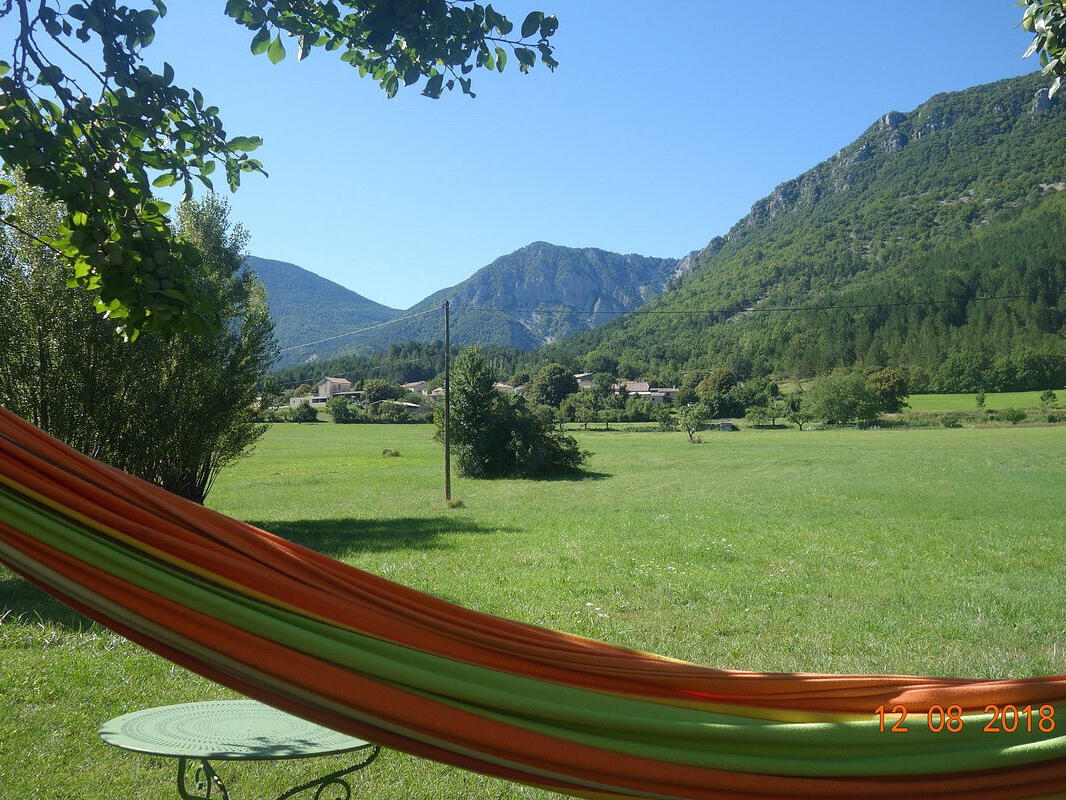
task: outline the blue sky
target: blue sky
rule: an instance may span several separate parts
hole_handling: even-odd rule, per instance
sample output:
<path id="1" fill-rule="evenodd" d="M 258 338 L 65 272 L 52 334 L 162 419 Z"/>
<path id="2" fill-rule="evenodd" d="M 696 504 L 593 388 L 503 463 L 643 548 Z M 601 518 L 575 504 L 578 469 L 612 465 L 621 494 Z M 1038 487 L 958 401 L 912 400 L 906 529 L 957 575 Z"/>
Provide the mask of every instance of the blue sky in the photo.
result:
<path id="1" fill-rule="evenodd" d="M 501 0 L 493 6 L 519 20 L 528 9 L 553 11 L 560 20 L 555 74 L 539 66 L 530 74 L 474 72 L 476 100 L 453 94 L 433 102 L 408 89 L 390 102 L 373 83 L 323 50 L 298 64 L 292 56 L 277 66 L 248 52 L 249 34 L 222 16 L 223 0 L 174 1 L 147 56 L 153 62 L 170 61 L 183 85 L 198 87 L 221 111 L 229 134 L 261 134 L 266 143 L 257 153 L 270 172 L 269 179 L 250 175 L 231 200 L 235 215 L 252 233 L 251 253 L 299 264 L 381 303 L 404 308 L 436 290 L 459 281 L 496 257 L 536 240 L 659 256 L 680 256 L 724 232 L 772 187 L 831 155 L 888 110 L 910 110 L 929 96 L 1030 71 L 1036 66 L 1019 58 L 1028 43 L 1012 0 L 895 0 L 884 2 L 769 0 L 765 2 L 573 0 L 558 4 Z"/>

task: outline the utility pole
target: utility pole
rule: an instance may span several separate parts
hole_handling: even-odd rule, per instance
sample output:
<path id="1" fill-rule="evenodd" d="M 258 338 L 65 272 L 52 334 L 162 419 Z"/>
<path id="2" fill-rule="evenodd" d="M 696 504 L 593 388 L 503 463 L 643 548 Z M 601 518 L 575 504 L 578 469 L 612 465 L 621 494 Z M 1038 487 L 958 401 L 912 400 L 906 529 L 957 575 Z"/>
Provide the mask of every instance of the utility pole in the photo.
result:
<path id="1" fill-rule="evenodd" d="M 449 432 L 450 424 L 450 300 L 445 300 L 443 304 L 445 328 L 445 359 L 444 400 L 445 405 L 444 416 L 444 442 L 445 497 L 447 503 L 451 502 L 450 444 Z"/>

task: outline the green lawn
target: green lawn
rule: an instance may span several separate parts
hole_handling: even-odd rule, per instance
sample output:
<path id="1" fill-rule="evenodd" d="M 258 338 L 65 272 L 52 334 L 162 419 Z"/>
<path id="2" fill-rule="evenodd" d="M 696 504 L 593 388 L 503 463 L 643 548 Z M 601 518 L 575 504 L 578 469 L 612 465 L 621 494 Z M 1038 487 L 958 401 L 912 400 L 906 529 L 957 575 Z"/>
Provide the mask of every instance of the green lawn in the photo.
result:
<path id="1" fill-rule="evenodd" d="M 585 481 L 454 481 L 463 509 L 443 508 L 441 454 L 428 426 L 319 425 L 274 425 L 255 453 L 220 477 L 208 504 L 351 563 L 481 610 L 716 666 L 746 669 L 924 673 L 994 678 L 1066 672 L 1066 554 L 1062 499 L 1066 494 L 1066 427 L 799 432 L 792 430 L 703 434 L 705 444 L 692 447 L 684 434 L 579 432 L 583 445 L 594 452 Z M 173 792 L 170 762 L 108 750 L 95 739 L 96 725 L 114 714 L 146 705 L 228 696 L 224 691 L 96 627 L 81 627 L 80 619 L 5 572 L 0 575 L 0 797 L 15 787 L 34 800 L 85 797 L 162 798 Z M 389 752 L 358 781 L 356 793 L 369 798 L 547 798 L 545 794 Z M 278 792 L 302 773 L 298 764 L 243 769 L 234 798 Z M 385 447 L 400 450 L 399 459 L 380 456 Z"/>
<path id="2" fill-rule="evenodd" d="M 914 411 L 977 411 L 976 394 L 918 394 L 907 396 L 906 401 Z M 1022 408 L 1021 409 L 1041 407 L 1040 397 L 1041 391 L 986 393 L 984 409 Z M 1066 402 L 1066 390 L 1058 390 L 1059 404 Z"/>

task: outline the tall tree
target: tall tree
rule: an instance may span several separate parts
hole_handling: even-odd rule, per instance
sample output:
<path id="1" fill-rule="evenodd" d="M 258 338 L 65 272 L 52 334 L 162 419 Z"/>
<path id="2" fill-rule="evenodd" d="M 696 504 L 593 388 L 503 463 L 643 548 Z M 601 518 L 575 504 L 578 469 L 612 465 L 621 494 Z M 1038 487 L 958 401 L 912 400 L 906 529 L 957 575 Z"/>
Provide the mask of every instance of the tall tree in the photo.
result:
<path id="1" fill-rule="evenodd" d="M 216 308 L 195 279 L 197 252 L 165 216 L 169 206 L 154 196 L 153 188 L 181 185 L 186 201 L 192 198 L 194 178 L 210 190 L 217 165 L 234 191 L 243 172 L 264 172 L 263 164 L 248 155 L 262 143 L 260 137 L 227 135 L 216 107 L 198 90 L 178 86 L 173 68 L 165 63 L 158 74 L 142 59 L 167 8 L 162 0 L 6 0 L 0 3 L 0 20 L 14 24 L 10 61 L 0 61 L 0 157 L 9 167 L 23 169 L 26 181 L 66 208 L 62 224 L 40 240 L 64 258 L 72 280 L 94 294 L 96 307 L 132 335 L 149 322 L 163 328 L 219 325 Z M 550 40 L 559 25 L 555 17 L 536 10 L 526 15 L 517 33 L 512 22 L 489 6 L 466 0 L 300 0 L 226 0 L 224 13 L 251 32 L 251 52 L 277 63 L 287 55 L 286 40 L 301 60 L 317 49 L 336 52 L 362 76 L 370 75 L 391 98 L 404 86 L 420 85 L 424 96 L 435 98 L 456 86 L 472 97 L 470 72 L 476 67 L 502 72 L 511 54 L 524 74 L 539 60 L 552 70 L 556 65 Z M 18 215 L 3 219 L 3 224 L 35 235 Z M 0 184 L 0 193 L 13 190 L 10 184 Z"/>
<path id="2" fill-rule="evenodd" d="M 532 381 L 529 391 L 529 398 L 534 403 L 557 408 L 565 396 L 578 392 L 577 382 L 572 373 L 566 366 L 558 363 L 550 363 L 542 367 Z"/>

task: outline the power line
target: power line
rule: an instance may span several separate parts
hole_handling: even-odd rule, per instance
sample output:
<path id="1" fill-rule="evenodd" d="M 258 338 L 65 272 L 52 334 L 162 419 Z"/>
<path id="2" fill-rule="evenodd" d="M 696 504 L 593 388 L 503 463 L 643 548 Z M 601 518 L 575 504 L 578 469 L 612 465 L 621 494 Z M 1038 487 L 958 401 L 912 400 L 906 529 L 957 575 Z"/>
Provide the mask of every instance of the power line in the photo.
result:
<path id="1" fill-rule="evenodd" d="M 439 308 L 434 308 L 425 311 L 396 318 L 377 324 L 360 329 L 305 343 L 280 349 L 278 352 L 282 353 L 338 339 L 376 329 L 401 321 L 419 317 L 427 314 L 440 312 Z"/>
<path id="2" fill-rule="evenodd" d="M 511 312 L 553 314 L 668 315 L 717 315 L 743 313 L 760 313 L 789 312 L 901 307 L 921 305 L 953 305 L 966 298 L 956 298 L 938 300 L 920 300 L 878 303 L 848 304 L 759 308 L 683 310 L 661 309 L 604 310 L 588 310 L 567 308 L 559 309 L 482 306 L 457 306 L 455 310 Z M 1004 295 L 971 298 L 965 302 L 989 302 L 1024 299 L 1027 295 Z"/>

